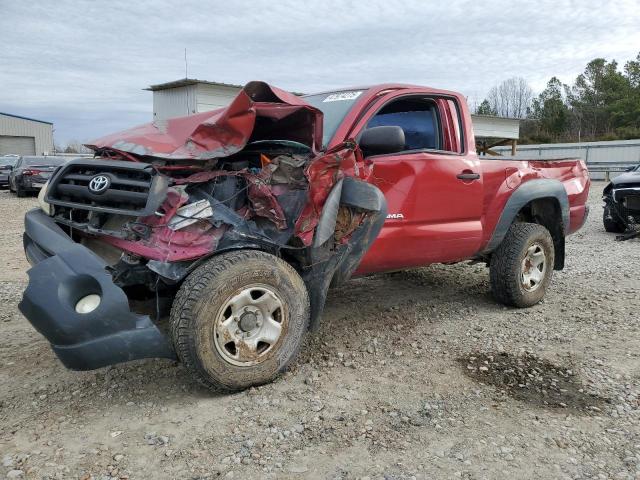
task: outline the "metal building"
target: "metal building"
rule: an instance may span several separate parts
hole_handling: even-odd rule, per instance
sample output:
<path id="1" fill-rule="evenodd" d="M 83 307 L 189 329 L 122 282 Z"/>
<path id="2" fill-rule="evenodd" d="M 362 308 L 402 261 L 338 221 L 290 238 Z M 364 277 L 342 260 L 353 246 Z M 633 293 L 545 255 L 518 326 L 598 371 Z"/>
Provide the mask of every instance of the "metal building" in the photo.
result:
<path id="1" fill-rule="evenodd" d="M 150 86 L 145 89 L 153 92 L 153 120 L 161 120 L 169 118 L 188 115 L 216 109 L 228 105 L 241 89 L 243 86 L 230 84 L 185 78 L 180 80 Z"/>
<path id="2" fill-rule="evenodd" d="M 562 157 L 576 157 L 581 158 L 591 167 L 596 166 L 600 167 L 604 164 L 640 164 L 640 139 L 630 140 L 602 141 L 594 142 L 568 143 L 524 145 L 519 146 L 516 156 L 524 159 Z M 596 172 L 600 169 L 592 168 L 592 179 L 605 179 L 606 173 Z M 501 154 L 510 154 L 509 149 L 504 147 L 495 147 L 496 151 Z M 612 173 L 613 178 L 617 173 Z"/>
<path id="3" fill-rule="evenodd" d="M 53 123 L 1 112 L 0 113 L 0 155 L 10 154 L 27 155 L 39 155 L 51 153 L 54 149 L 53 138 Z"/>

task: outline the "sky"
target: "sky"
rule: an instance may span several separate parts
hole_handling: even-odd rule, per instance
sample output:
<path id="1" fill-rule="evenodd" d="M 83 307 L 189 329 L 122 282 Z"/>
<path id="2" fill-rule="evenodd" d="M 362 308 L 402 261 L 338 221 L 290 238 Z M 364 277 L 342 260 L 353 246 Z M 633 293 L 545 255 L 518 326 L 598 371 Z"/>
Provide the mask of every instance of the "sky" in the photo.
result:
<path id="1" fill-rule="evenodd" d="M 472 102 L 480 102 L 491 87 L 513 75 L 525 78 L 537 94 L 552 75 L 570 84 L 592 58 L 616 59 L 622 65 L 640 52 L 640 0 L 609 2 L 587 0 L 577 1 L 419 1 L 382 0 L 350 1 L 257 0 L 249 1 L 132 0 L 88 1 L 54 0 L 0 0 L 0 111 L 54 122 L 55 143 L 62 146 L 73 140 L 82 142 L 152 120 L 152 93 L 144 90 L 145 86 L 185 78 L 184 48 L 187 52 L 188 77 L 243 85 L 250 80 L 263 80 L 289 91 L 310 92 L 386 82 L 410 83 L 460 91 Z"/>

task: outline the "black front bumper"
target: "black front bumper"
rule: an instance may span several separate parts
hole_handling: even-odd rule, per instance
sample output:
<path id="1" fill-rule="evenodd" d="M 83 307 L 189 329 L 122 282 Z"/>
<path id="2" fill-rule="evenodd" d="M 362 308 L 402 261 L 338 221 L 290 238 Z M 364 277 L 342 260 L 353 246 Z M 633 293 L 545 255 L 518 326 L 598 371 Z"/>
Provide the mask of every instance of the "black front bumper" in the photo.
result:
<path id="1" fill-rule="evenodd" d="M 75 370 L 89 370 L 136 359 L 157 357 L 176 359 L 175 352 L 167 338 L 155 325 L 147 315 L 141 315 L 131 312 L 125 292 L 114 284 L 103 260 L 88 249 L 72 240 L 52 219 L 38 208 L 26 213 L 24 241 L 25 253 L 32 267 L 28 272 L 29 284 L 19 305 L 20 310 L 36 329 L 51 343 L 53 350 L 66 367 Z M 89 294 L 98 294 L 102 299 L 94 311 L 84 314 L 76 313 L 75 306 L 80 299 Z"/>

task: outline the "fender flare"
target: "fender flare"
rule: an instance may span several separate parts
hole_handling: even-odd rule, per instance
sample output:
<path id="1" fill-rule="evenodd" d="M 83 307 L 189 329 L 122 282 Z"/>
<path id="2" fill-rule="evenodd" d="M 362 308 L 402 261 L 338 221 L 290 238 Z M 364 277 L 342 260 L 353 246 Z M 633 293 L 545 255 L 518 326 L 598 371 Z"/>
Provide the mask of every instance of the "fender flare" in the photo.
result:
<path id="1" fill-rule="evenodd" d="M 536 179 L 525 182 L 512 193 L 505 205 L 491 237 L 488 243 L 481 253 L 488 254 L 495 250 L 500 244 L 506 235 L 509 228 L 522 208 L 529 203 L 534 200 L 550 198 L 557 200 L 560 207 L 562 218 L 564 236 L 568 235 L 570 227 L 570 212 L 568 196 L 566 191 L 563 185 L 560 181 L 552 179 Z"/>

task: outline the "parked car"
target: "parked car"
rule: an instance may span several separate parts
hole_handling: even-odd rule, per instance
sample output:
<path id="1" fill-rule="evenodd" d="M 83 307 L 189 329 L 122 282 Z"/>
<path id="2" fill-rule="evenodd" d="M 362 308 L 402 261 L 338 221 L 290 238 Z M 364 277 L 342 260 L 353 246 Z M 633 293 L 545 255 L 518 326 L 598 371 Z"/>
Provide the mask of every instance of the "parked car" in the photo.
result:
<path id="1" fill-rule="evenodd" d="M 491 288 L 497 301 L 509 306 L 528 307 L 540 302 L 549 287 L 553 271 L 565 267 L 565 239 L 585 223 L 590 179 L 585 163 L 579 159 L 517 159 L 477 156 L 469 109 L 463 94 L 424 87 L 390 84 L 298 97 L 261 82 L 249 82 L 227 108 L 142 126 L 91 142 L 91 147 L 102 159 L 77 159 L 63 166 L 49 182 L 39 208 L 26 213 L 24 247 L 30 264 L 29 283 L 18 308 L 48 341 L 67 368 L 84 370 L 146 357 L 179 358 L 198 381 L 211 389 L 236 390 L 271 381 L 294 359 L 308 330 L 317 330 L 330 285 L 339 285 L 354 276 L 474 259 L 488 264 Z M 159 328 L 163 303 L 171 305 L 169 328 Z M 132 300 L 151 299 L 149 311 L 141 311 Z"/>
<path id="2" fill-rule="evenodd" d="M 621 233 L 640 225 L 640 165 L 630 168 L 627 172 L 620 175 L 611 180 L 604 189 L 603 194 L 604 207 L 603 218 L 604 227 L 607 232 Z"/>
<path id="3" fill-rule="evenodd" d="M 0 187 L 9 187 L 9 176 L 16 163 L 20 156 L 6 155 L 8 156 L 0 156 Z"/>
<path id="4" fill-rule="evenodd" d="M 18 158 L 16 163 L 9 175 L 9 187 L 11 191 L 16 193 L 18 197 L 23 197 L 30 192 L 37 192 L 47 181 L 55 169 L 69 160 L 65 157 L 47 156 L 23 156 Z"/>

